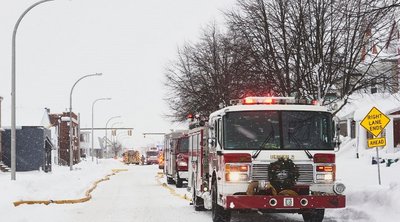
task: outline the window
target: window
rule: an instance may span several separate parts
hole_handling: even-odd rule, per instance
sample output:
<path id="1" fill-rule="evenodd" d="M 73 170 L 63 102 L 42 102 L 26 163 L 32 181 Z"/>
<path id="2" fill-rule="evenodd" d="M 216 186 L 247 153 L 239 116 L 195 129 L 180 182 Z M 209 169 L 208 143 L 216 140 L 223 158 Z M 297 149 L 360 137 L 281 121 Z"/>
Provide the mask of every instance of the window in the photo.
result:
<path id="1" fill-rule="evenodd" d="M 179 142 L 179 146 L 178 151 L 181 152 L 188 152 L 189 150 L 189 137 L 184 137 L 186 138 L 182 138 Z"/>
<path id="2" fill-rule="evenodd" d="M 333 135 L 332 124 L 332 118 L 330 113 L 305 111 L 245 111 L 241 112 L 235 112 L 227 113 L 224 117 L 224 149 L 239 149 L 243 150 L 250 149 L 267 149 L 271 150 L 280 149 L 285 149 L 292 150 L 301 149 L 320 150 L 333 149 L 332 139 Z"/>
<path id="3" fill-rule="evenodd" d="M 222 124 L 221 119 L 218 119 L 218 141 L 221 146 L 222 146 Z"/>
<path id="4" fill-rule="evenodd" d="M 236 112 L 228 113 L 224 116 L 225 126 L 225 148 L 228 149 L 279 149 L 280 143 L 279 117 L 277 111 L 248 111 L 246 112 Z"/>
<path id="5" fill-rule="evenodd" d="M 283 149 L 297 149 L 318 150 L 333 149 L 332 142 L 332 122 L 329 113 L 298 111 L 286 111 L 282 113 L 282 120 L 283 142 Z"/>

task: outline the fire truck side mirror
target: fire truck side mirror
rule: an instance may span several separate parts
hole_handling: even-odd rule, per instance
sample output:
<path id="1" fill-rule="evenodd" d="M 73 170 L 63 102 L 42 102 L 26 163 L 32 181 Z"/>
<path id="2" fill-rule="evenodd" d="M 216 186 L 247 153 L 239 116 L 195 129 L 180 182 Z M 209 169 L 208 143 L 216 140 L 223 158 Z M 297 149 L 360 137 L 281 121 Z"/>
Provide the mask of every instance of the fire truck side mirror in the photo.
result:
<path id="1" fill-rule="evenodd" d="M 334 117 L 334 122 L 333 120 L 335 134 L 334 137 L 334 141 L 333 143 L 335 151 L 339 151 L 341 142 L 340 141 L 340 119 L 336 117 Z"/>
<path id="2" fill-rule="evenodd" d="M 215 138 L 209 138 L 209 141 L 208 141 L 210 145 L 210 147 L 215 147 L 216 146 L 216 142 Z"/>
<path id="3" fill-rule="evenodd" d="M 341 143 L 338 139 L 336 142 L 335 140 L 333 144 L 334 146 L 334 151 L 337 152 L 340 150 L 340 145 Z"/>

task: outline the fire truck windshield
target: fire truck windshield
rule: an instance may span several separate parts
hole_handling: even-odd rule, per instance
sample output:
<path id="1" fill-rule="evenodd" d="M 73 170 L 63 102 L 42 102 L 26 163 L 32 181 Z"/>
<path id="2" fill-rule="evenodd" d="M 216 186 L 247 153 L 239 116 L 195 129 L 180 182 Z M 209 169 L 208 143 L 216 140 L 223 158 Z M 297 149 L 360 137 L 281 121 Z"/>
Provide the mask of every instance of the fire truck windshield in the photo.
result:
<path id="1" fill-rule="evenodd" d="M 332 141 L 333 134 L 332 117 L 331 113 L 310 111 L 242 111 L 240 112 L 229 112 L 223 118 L 224 124 L 223 143 L 224 149 L 231 150 L 321 150 L 332 150 L 334 147 Z"/>
<path id="2" fill-rule="evenodd" d="M 188 152 L 189 150 L 189 137 L 184 137 L 186 138 L 182 138 L 179 145 L 179 152 Z"/>

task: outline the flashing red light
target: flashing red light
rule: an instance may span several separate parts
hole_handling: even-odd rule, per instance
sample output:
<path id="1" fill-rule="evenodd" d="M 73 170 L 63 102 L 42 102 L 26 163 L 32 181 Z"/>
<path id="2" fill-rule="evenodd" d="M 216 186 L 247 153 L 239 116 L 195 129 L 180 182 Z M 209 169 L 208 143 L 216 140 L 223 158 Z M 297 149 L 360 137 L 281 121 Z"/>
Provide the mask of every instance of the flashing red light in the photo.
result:
<path id="1" fill-rule="evenodd" d="M 312 105 L 318 105 L 319 104 L 318 100 L 312 100 Z"/>
<path id="2" fill-rule="evenodd" d="M 263 103 L 270 104 L 271 104 L 275 101 L 271 98 L 266 98 Z"/>
<path id="3" fill-rule="evenodd" d="M 251 98 L 245 98 L 244 103 L 247 104 L 254 104 L 255 102 L 255 100 Z"/>
<path id="4" fill-rule="evenodd" d="M 193 114 L 188 114 L 187 118 L 189 119 L 193 119 Z"/>
<path id="5" fill-rule="evenodd" d="M 247 97 L 246 99 L 245 97 L 243 104 L 249 105 L 250 104 L 272 104 L 276 101 L 272 98 L 257 98 Z"/>
<path id="6" fill-rule="evenodd" d="M 314 155 L 314 163 L 335 163 L 335 154 L 326 154 L 318 153 Z"/>

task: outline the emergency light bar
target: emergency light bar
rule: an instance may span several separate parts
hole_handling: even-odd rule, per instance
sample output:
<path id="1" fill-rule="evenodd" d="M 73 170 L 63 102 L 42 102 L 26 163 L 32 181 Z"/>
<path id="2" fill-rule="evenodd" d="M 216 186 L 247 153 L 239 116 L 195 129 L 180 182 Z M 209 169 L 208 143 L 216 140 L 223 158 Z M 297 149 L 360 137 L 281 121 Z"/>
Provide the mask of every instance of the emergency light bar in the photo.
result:
<path id="1" fill-rule="evenodd" d="M 315 100 L 300 99 L 296 99 L 293 97 L 247 97 L 243 99 L 235 99 L 230 101 L 231 106 L 232 105 L 245 105 L 274 104 L 292 104 L 311 105 L 318 105 L 318 102 Z"/>

